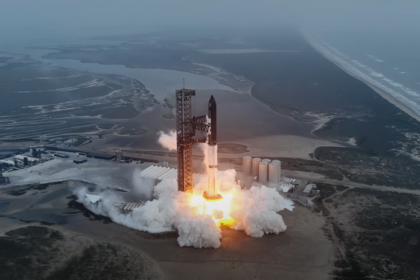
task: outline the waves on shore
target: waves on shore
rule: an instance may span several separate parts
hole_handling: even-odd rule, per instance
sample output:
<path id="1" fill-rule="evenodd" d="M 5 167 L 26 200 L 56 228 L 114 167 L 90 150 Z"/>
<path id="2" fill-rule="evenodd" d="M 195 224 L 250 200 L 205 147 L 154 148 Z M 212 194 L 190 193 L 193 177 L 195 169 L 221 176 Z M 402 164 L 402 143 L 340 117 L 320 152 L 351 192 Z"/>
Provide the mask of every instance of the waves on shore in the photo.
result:
<path id="1" fill-rule="evenodd" d="M 407 108 L 418 116 L 420 116 L 420 93 L 395 81 L 390 78 L 355 59 L 341 52 L 326 42 L 315 36 L 304 33 L 305 39 L 320 53 L 347 71 L 361 80 L 383 91 L 398 101 L 402 105 Z M 377 62 L 385 62 L 381 60 L 371 55 L 366 55 Z"/>

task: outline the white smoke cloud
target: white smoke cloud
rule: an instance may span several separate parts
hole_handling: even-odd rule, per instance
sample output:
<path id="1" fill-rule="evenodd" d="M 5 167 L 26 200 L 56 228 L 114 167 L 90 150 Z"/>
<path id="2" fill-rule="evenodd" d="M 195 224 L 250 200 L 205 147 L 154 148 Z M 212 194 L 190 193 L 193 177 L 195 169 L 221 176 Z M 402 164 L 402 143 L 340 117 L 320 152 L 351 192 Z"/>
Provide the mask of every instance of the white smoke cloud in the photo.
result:
<path id="1" fill-rule="evenodd" d="M 172 130 L 169 133 L 169 134 L 164 133 L 163 131 L 159 131 L 158 133 L 159 137 L 158 142 L 161 146 L 171 151 L 176 151 L 177 149 L 177 138 L 176 131 Z"/>
<path id="2" fill-rule="evenodd" d="M 196 146 L 198 146 L 203 153 L 204 157 L 202 164 L 203 166 L 204 164 L 204 169 L 206 170 L 206 174 L 208 174 L 208 144 L 202 143 L 197 143 Z"/>
<path id="3" fill-rule="evenodd" d="M 177 180 L 164 180 L 155 186 L 153 195 L 155 199 L 146 203 L 143 207 L 135 209 L 130 213 L 124 214 L 112 203 L 125 201 L 120 197 L 111 191 L 97 191 L 95 195 L 100 195 L 103 199 L 97 204 L 93 204 L 86 198 L 87 188 L 83 187 L 74 188 L 73 193 L 78 196 L 78 201 L 94 213 L 110 217 L 115 222 L 134 229 L 153 233 L 177 230 L 179 235 L 178 242 L 180 246 L 189 246 L 199 248 L 216 248 L 220 247 L 221 231 L 210 216 L 200 214 L 200 206 L 192 206 L 190 202 L 192 194 L 177 191 Z M 271 233 L 277 234 L 283 232 L 287 228 L 278 212 L 285 209 L 293 210 L 293 203 L 289 200 L 284 198 L 275 190 L 264 186 L 260 188 L 253 187 L 249 190 L 243 190 L 235 182 L 236 170 L 228 170 L 223 172 L 218 172 L 219 193 L 223 196 L 231 196 L 231 215 L 235 220 L 231 227 L 236 230 L 243 230 L 252 237 L 259 237 Z M 201 196 L 207 181 L 203 179 L 194 189 L 194 193 Z"/>
<path id="4" fill-rule="evenodd" d="M 141 171 L 140 169 L 133 171 L 132 182 L 133 188 L 133 192 L 138 196 L 140 200 L 151 200 L 153 197 L 153 192 L 155 180 L 151 178 L 146 178 L 141 176 Z"/>

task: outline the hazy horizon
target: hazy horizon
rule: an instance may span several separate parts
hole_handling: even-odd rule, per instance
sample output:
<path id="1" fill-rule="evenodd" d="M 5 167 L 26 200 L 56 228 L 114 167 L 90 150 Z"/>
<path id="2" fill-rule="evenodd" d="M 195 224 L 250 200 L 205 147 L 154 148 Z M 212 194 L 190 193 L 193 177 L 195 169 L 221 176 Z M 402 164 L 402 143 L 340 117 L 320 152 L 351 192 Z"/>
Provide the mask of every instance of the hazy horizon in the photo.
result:
<path id="1" fill-rule="evenodd" d="M 98 36 L 134 35 L 152 32 L 160 32 L 164 35 L 177 36 L 181 39 L 195 36 L 208 37 L 224 34 L 236 39 L 243 35 L 261 35 L 278 40 L 275 34 L 288 28 L 297 31 L 303 30 L 309 34 L 313 34 L 333 47 L 329 52 L 337 50 L 345 56 L 340 57 L 347 64 L 359 72 L 358 76 L 379 86 L 415 111 L 420 112 L 420 82 L 417 78 L 420 71 L 418 49 L 420 49 L 420 39 L 414 36 L 420 23 L 416 13 L 420 8 L 420 2 L 410 1 L 342 1 L 320 0 L 283 1 L 265 0 L 257 2 L 251 0 L 207 1 L 182 0 L 178 1 L 160 0 L 151 2 L 126 0 L 116 1 L 107 0 L 77 1 L 65 1 L 41 0 L 37 1 L 20 0 L 16 1 L 4 1 L 0 13 L 0 51 L 22 51 L 22 48 L 34 46 L 77 44 L 83 39 Z"/>
<path id="2" fill-rule="evenodd" d="M 420 22 L 417 17 L 416 13 L 420 8 L 420 3 L 412 1 L 381 1 L 377 0 L 368 2 L 356 1 L 296 1 L 292 2 L 267 0 L 256 2 L 248 0 L 212 1 L 200 1 L 182 0 L 178 1 L 160 0 L 151 2 L 127 0 L 117 1 L 104 0 L 84 1 L 64 1 L 42 0 L 37 1 L 19 0 L 17 1 L 3 1 L 0 13 L 0 33 L 3 38 L 2 44 L 38 42 L 48 38 L 77 38 L 89 36 L 131 34 L 172 29 L 207 28 L 224 29 L 259 29 L 273 28 L 281 26 L 293 26 L 297 28 L 310 28 L 320 32 L 338 33 L 347 32 L 351 33 L 360 30 L 371 35 L 379 33 L 399 33 L 403 30 L 408 32 L 414 31 Z"/>

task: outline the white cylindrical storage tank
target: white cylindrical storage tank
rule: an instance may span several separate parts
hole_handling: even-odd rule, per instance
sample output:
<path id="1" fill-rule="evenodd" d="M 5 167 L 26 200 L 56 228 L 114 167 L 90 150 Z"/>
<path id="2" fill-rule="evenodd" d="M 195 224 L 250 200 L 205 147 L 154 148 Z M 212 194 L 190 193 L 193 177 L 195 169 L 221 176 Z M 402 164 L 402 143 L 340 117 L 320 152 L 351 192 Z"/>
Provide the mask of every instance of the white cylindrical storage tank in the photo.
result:
<path id="1" fill-rule="evenodd" d="M 278 178 L 279 180 L 278 171 L 279 171 L 278 167 L 278 163 L 274 162 L 273 162 L 269 164 L 268 169 L 268 180 L 270 183 L 277 184 L 279 183 Z"/>
<path id="2" fill-rule="evenodd" d="M 259 164 L 261 161 L 261 159 L 259 158 L 255 158 L 253 159 L 252 160 L 252 176 L 254 177 L 259 175 Z"/>
<path id="3" fill-rule="evenodd" d="M 271 163 L 271 160 L 269 159 L 263 159 L 262 162 Z"/>
<path id="4" fill-rule="evenodd" d="M 282 181 L 281 180 L 281 161 L 277 160 L 274 160 L 271 162 L 279 164 L 278 165 L 278 182 Z"/>
<path id="5" fill-rule="evenodd" d="M 259 167 L 259 174 L 258 179 L 259 177 L 259 182 L 263 184 L 267 184 L 268 180 L 267 181 L 268 171 L 268 163 L 264 162 L 260 162 Z"/>
<path id="6" fill-rule="evenodd" d="M 249 156 L 244 156 L 243 159 L 243 175 L 246 176 L 251 176 L 252 174 L 252 158 Z"/>

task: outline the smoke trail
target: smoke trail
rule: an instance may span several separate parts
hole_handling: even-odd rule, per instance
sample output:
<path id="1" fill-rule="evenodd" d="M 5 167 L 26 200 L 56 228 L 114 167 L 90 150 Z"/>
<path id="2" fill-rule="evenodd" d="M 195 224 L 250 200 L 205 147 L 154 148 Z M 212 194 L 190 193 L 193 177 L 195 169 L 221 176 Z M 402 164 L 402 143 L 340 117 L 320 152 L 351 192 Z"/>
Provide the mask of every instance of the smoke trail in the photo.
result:
<path id="1" fill-rule="evenodd" d="M 159 137 L 158 142 L 161 146 L 171 151 L 175 151 L 177 150 L 177 146 L 176 131 L 172 130 L 169 133 L 169 134 L 164 133 L 163 131 L 159 131 L 158 133 Z"/>
<path id="2" fill-rule="evenodd" d="M 92 204 L 86 197 L 87 187 L 74 188 L 73 193 L 78 196 L 78 201 L 84 204 L 86 208 L 97 214 L 108 216 L 115 222 L 134 229 L 154 233 L 172 230 L 177 230 L 179 235 L 178 242 L 180 246 L 190 246 L 198 248 L 216 248 L 220 247 L 221 231 L 211 217 L 200 212 L 200 205 L 190 205 L 193 194 L 177 191 L 177 180 L 164 180 L 154 187 L 153 195 L 155 199 L 146 203 L 143 207 L 135 209 L 130 213 L 124 214 L 112 203 L 125 201 L 120 197 L 111 191 L 97 191 L 95 195 L 99 195 L 103 198 L 98 204 Z M 277 234 L 283 232 L 287 228 L 278 212 L 285 209 L 293 210 L 292 202 L 284 198 L 273 189 L 264 186 L 260 188 L 253 187 L 249 190 L 243 190 L 235 182 L 236 170 L 227 170 L 218 174 L 219 194 L 232 197 L 230 204 L 230 215 L 235 219 L 231 227 L 236 230 L 243 230 L 252 237 L 259 237 L 271 233 Z M 201 196 L 207 180 L 202 180 L 194 190 L 195 194 Z"/>

